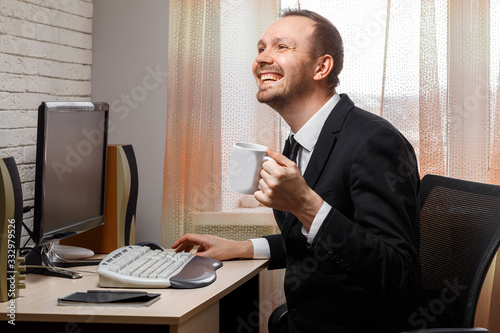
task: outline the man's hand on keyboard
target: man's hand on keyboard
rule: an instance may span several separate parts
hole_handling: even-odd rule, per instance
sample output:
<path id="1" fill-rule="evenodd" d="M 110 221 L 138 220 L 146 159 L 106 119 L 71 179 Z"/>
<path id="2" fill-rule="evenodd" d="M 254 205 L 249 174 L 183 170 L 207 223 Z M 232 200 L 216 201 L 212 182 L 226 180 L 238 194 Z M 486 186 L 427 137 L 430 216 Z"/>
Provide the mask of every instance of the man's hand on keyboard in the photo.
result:
<path id="1" fill-rule="evenodd" d="M 253 245 L 250 240 L 240 241 L 236 241 L 218 237 L 211 235 L 200 235 L 187 233 L 176 241 L 171 247 L 177 252 L 190 251 L 196 246 L 199 246 L 196 254 L 200 256 L 214 258 L 214 259 L 223 260 L 238 258 L 246 258 L 250 259 L 253 258 Z"/>

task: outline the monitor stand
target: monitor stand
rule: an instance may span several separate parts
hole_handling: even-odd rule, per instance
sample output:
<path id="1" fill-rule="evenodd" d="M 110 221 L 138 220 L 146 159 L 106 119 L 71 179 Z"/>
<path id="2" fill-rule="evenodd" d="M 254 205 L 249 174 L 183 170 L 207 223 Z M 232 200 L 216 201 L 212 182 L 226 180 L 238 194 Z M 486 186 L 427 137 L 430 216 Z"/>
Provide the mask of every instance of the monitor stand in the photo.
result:
<path id="1" fill-rule="evenodd" d="M 54 243 L 52 246 L 52 251 L 54 255 L 54 259 L 59 261 L 64 264 L 68 262 L 70 263 L 74 263 L 78 264 L 82 261 L 87 262 L 89 258 L 93 257 L 95 253 L 92 250 L 81 247 L 68 245 L 63 245 Z M 90 263 L 95 263 L 92 259 Z"/>
<path id="2" fill-rule="evenodd" d="M 27 258 L 27 265 L 33 264 L 43 266 L 31 272 L 36 274 L 47 275 L 72 279 L 78 279 L 83 277 L 83 275 L 77 272 L 72 271 L 68 269 L 62 269 L 62 268 L 78 266 L 98 265 L 101 259 L 83 258 L 85 259 L 69 259 L 61 257 L 54 249 L 54 243 L 50 243 L 45 245 L 36 247 L 33 251 L 41 257 L 37 258 Z"/>

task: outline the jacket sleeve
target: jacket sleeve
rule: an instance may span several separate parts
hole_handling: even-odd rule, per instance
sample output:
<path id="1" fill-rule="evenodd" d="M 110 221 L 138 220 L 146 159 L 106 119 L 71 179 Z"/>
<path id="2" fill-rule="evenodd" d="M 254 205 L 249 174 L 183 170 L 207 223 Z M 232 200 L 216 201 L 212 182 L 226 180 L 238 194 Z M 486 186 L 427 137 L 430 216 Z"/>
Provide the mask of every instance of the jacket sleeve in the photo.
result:
<path id="1" fill-rule="evenodd" d="M 270 248 L 271 255 L 269 261 L 268 269 L 272 270 L 277 269 L 285 268 L 286 264 L 286 253 L 283 246 L 283 243 L 281 234 L 277 234 L 263 237 L 268 241 Z"/>

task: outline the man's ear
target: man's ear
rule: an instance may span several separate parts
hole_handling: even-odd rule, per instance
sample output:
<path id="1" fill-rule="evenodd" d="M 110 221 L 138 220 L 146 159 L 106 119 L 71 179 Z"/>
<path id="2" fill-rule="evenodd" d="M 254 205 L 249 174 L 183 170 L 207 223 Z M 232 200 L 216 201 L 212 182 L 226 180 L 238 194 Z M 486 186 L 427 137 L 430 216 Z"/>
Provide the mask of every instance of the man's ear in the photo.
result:
<path id="1" fill-rule="evenodd" d="M 326 54 L 317 59 L 319 60 L 318 61 L 314 77 L 312 78 L 315 80 L 321 80 L 327 77 L 332 70 L 334 65 L 334 61 L 331 55 Z"/>

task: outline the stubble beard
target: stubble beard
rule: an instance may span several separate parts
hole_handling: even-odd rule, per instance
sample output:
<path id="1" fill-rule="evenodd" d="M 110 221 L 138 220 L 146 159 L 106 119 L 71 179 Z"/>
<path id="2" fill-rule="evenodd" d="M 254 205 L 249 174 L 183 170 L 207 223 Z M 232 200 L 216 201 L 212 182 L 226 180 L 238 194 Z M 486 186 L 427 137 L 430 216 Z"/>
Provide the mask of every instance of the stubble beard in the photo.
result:
<path id="1" fill-rule="evenodd" d="M 270 87 L 263 90 L 259 90 L 257 93 L 257 100 L 261 103 L 267 104 L 276 111 L 280 111 L 286 109 L 290 103 L 292 103 L 293 99 L 298 97 L 303 94 L 307 90 L 306 84 L 301 81 L 298 82 L 288 89 L 286 90 L 282 87 Z"/>

